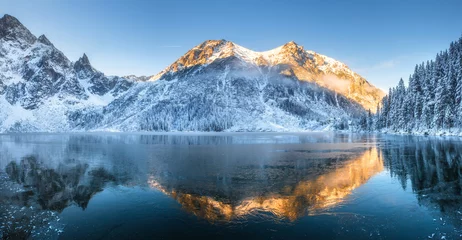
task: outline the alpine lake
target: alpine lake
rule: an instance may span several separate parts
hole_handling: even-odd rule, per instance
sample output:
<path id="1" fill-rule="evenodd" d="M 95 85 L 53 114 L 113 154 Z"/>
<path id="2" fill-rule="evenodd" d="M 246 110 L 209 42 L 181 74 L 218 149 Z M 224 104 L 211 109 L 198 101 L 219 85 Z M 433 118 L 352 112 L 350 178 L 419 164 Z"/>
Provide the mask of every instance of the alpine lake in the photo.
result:
<path id="1" fill-rule="evenodd" d="M 444 137 L 403 136 L 322 132 L 316 133 L 184 133 L 150 134 L 142 133 L 8 134 L 0 135 L 0 239 L 7 239 L 285 239 L 462 239 L 462 137 Z"/>

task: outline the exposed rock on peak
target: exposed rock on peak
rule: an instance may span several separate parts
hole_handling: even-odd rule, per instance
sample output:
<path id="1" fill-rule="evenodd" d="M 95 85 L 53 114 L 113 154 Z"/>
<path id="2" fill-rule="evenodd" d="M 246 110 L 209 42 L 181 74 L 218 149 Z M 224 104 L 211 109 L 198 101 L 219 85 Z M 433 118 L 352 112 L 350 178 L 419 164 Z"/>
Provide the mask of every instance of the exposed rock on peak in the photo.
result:
<path id="1" fill-rule="evenodd" d="M 0 19 L 0 39 L 9 40 L 24 41 L 27 43 L 32 44 L 35 42 L 36 38 L 19 20 L 12 16 L 7 14 L 6 14 L 1 18 Z"/>
<path id="2" fill-rule="evenodd" d="M 303 47 L 299 45 L 294 41 L 291 41 L 283 45 L 283 47 Z"/>
<path id="3" fill-rule="evenodd" d="M 207 47 L 212 47 L 212 48 L 226 44 L 231 42 L 228 41 L 224 39 L 219 39 L 221 40 L 207 40 L 200 44 L 195 47 L 196 48 L 203 49 Z"/>
<path id="4" fill-rule="evenodd" d="M 281 50 L 283 50 L 291 52 L 305 52 L 305 50 L 303 46 L 299 45 L 293 41 L 291 41 L 285 44 L 281 47 Z"/>
<path id="5" fill-rule="evenodd" d="M 93 69 L 88 58 L 86 54 L 84 53 L 82 57 L 78 58 L 80 59 L 74 63 L 74 69 L 79 72 L 80 71 L 93 71 Z"/>
<path id="6" fill-rule="evenodd" d="M 0 23 L 5 24 L 1 27 L 4 28 L 13 28 L 20 27 L 25 28 L 20 22 L 18 19 L 10 15 L 6 14 L 1 18 L 0 19 Z"/>
<path id="7" fill-rule="evenodd" d="M 86 65 L 90 65 L 90 62 L 87 55 L 84 53 L 83 56 L 79 59 L 79 63 L 80 61 L 81 63 Z"/>
<path id="8" fill-rule="evenodd" d="M 2 19 L 13 21 L 15 21 L 20 22 L 17 20 L 18 19 L 8 14 L 4 14 L 4 16 L 0 19 L 4 20 Z"/>
<path id="9" fill-rule="evenodd" d="M 164 70 L 160 73 L 150 78 L 152 80 L 156 80 L 160 78 L 160 77 L 169 78 L 169 72 L 173 73 L 174 72 L 180 71 L 200 65 L 206 64 L 212 57 L 217 58 L 223 58 L 232 55 L 232 50 L 234 45 L 231 41 L 223 40 L 208 40 L 196 46 L 190 50 L 171 65 Z M 227 49 L 230 51 L 227 51 L 228 55 L 223 54 L 222 49 Z M 165 73 L 168 75 L 163 76 Z"/>
<path id="10" fill-rule="evenodd" d="M 41 35 L 37 40 L 39 42 L 45 45 L 52 46 L 53 46 L 53 45 L 45 35 Z"/>

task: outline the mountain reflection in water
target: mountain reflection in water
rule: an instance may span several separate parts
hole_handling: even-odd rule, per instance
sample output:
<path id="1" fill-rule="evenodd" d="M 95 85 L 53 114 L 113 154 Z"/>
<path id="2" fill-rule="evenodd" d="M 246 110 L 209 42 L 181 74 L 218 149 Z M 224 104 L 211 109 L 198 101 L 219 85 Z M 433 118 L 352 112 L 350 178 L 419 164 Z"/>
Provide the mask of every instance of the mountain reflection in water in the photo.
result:
<path id="1" fill-rule="evenodd" d="M 98 168 L 87 171 L 88 164 L 74 163 L 61 164 L 55 169 L 48 169 L 41 165 L 34 156 L 27 156 L 22 159 L 18 165 L 16 162 L 10 162 L 6 167 L 6 172 L 11 180 L 31 189 L 32 194 L 26 195 L 29 198 L 16 198 L 24 202 L 23 204 L 34 206 L 35 201 L 40 209 L 53 210 L 60 212 L 69 205 L 75 203 L 84 210 L 88 204 L 93 195 L 103 190 L 104 184 L 109 181 L 115 181 L 114 176 L 109 173 L 103 168 Z M 85 174 L 88 182 L 87 184 L 82 184 L 81 181 Z"/>
<path id="2" fill-rule="evenodd" d="M 282 189 L 274 189 L 276 192 L 244 199 L 236 204 L 226 203 L 230 201 L 221 199 L 217 200 L 208 196 L 204 196 L 182 192 L 175 189 L 168 190 L 163 188 L 152 176 L 149 180 L 149 185 L 153 188 L 158 189 L 177 200 L 187 211 L 211 221 L 222 220 L 230 220 L 258 212 L 269 212 L 280 218 L 287 218 L 292 221 L 305 215 L 334 206 L 340 203 L 355 189 L 368 181 L 370 177 L 383 170 L 384 167 L 376 148 L 371 148 L 360 156 L 352 160 L 345 160 L 344 165 L 318 176 L 313 179 L 301 181 L 292 186 L 286 186 Z"/>
<path id="3" fill-rule="evenodd" d="M 57 216 L 70 207 L 76 206 L 82 211 L 88 211 L 88 207 L 96 196 L 108 190 L 123 187 L 147 190 L 156 189 L 180 204 L 184 212 L 210 223 L 234 223 L 260 217 L 278 222 L 284 221 L 295 222 L 306 217 L 335 212 L 343 206 L 348 206 L 360 196 L 355 192 L 376 176 L 387 175 L 399 183 L 404 191 L 411 191 L 412 198 L 417 200 L 419 207 L 425 207 L 434 219 L 440 219 L 454 228 L 457 236 L 462 228 L 462 143 L 456 139 L 446 139 L 417 137 L 322 134 L 318 135 L 248 135 L 242 134 L 217 136 L 153 135 L 0 135 L 0 142 L 0 224 L 0 238 L 34 238 L 40 229 L 47 229 L 58 221 Z M 366 192 L 367 198 L 377 201 L 377 208 L 381 206 L 376 193 Z M 56 229 L 57 234 L 63 230 L 62 226 Z M 144 199 L 155 203 L 157 199 Z M 163 208 L 172 208 L 167 204 Z"/>

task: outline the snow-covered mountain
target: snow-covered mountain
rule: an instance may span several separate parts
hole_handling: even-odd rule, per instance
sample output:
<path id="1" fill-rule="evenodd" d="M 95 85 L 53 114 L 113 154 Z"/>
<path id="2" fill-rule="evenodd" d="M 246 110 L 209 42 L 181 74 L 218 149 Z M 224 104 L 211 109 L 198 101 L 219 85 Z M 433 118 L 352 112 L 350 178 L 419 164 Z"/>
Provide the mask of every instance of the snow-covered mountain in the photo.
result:
<path id="1" fill-rule="evenodd" d="M 43 35 L 37 38 L 14 17 L 7 15 L 0 19 L 0 131 L 71 131 L 94 130 L 139 131 L 267 131 L 318 130 L 349 127 L 347 122 L 365 114 L 365 109 L 374 109 L 384 94 L 342 63 L 328 57 L 309 51 L 293 42 L 266 52 L 255 52 L 225 40 L 209 40 L 195 47 L 159 74 L 149 77 L 141 76 L 109 77 L 93 68 L 85 54 L 77 62 L 71 62 Z"/>
<path id="2" fill-rule="evenodd" d="M 175 62 L 157 75 L 151 77 L 151 80 L 164 79 L 169 79 L 177 77 L 178 73 L 193 73 L 197 67 L 202 67 L 218 60 L 233 57 L 238 59 L 250 65 L 251 68 L 271 68 L 276 72 L 285 77 L 296 79 L 302 81 L 312 82 L 339 93 L 360 104 L 367 110 L 376 111 L 377 104 L 385 95 L 382 91 L 373 86 L 362 77 L 348 68 L 345 64 L 336 60 L 312 51 L 307 51 L 301 46 L 292 41 L 280 47 L 264 52 L 257 52 L 247 49 L 232 42 L 224 40 L 210 40 L 196 46 Z"/>
<path id="3" fill-rule="evenodd" d="M 9 15 L 5 15 L 0 20 L 0 132 L 9 131 L 65 131 L 73 128 L 68 116 L 69 112 L 80 109 L 86 109 L 106 105 L 133 85 L 133 80 L 117 77 L 108 77 L 93 68 L 85 54 L 74 64 L 43 35 L 36 37 L 15 18 Z"/>
<path id="4" fill-rule="evenodd" d="M 95 122 L 94 119 L 102 119 L 97 125 L 97 129 L 113 129 L 125 131 L 279 131 L 317 130 L 347 127 L 347 121 L 359 116 L 365 112 L 364 106 L 375 106 L 384 94 L 343 64 L 332 59 L 304 49 L 292 42 L 270 51 L 260 53 L 249 50 L 227 40 L 210 40 L 196 46 L 160 73 L 151 77 L 149 81 L 138 84 L 97 113 L 91 112 L 89 116 L 84 116 L 84 122 Z M 83 129 L 93 129 L 94 125 L 83 125 Z"/>

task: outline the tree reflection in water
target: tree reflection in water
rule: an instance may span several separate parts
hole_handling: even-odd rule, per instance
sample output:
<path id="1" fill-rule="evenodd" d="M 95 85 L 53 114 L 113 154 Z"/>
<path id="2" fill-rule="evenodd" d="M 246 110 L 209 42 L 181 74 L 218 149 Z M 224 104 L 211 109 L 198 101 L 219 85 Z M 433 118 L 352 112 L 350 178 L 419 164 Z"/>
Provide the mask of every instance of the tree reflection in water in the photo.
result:
<path id="1" fill-rule="evenodd" d="M 439 139 L 430 139 L 422 137 L 393 137 L 386 141 L 382 151 L 385 166 L 390 172 L 391 176 L 398 179 L 402 185 L 403 189 L 412 188 L 420 205 L 426 206 L 430 209 L 435 209 L 447 220 L 460 229 L 462 225 L 462 143 L 459 141 Z M 401 140 L 400 144 L 396 144 L 397 139 Z M 411 186 L 407 186 L 410 181 Z"/>

